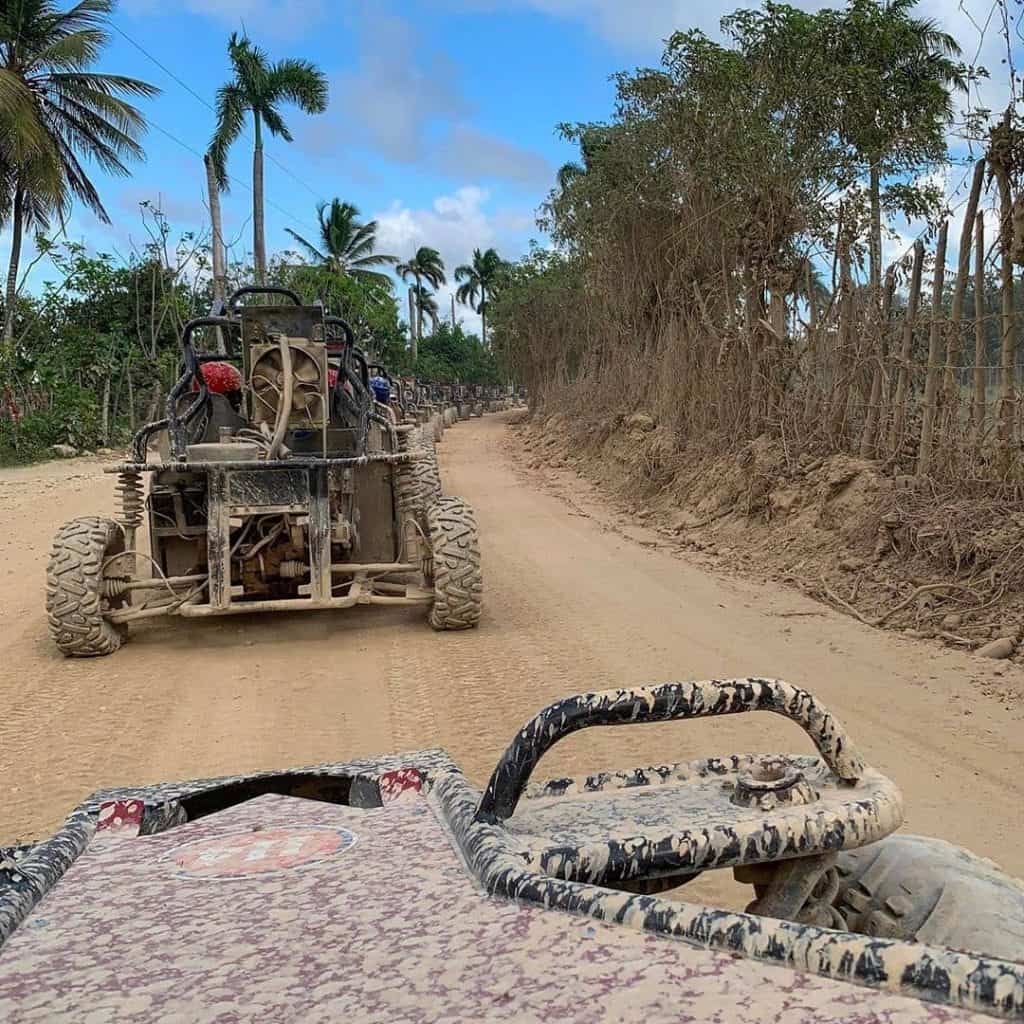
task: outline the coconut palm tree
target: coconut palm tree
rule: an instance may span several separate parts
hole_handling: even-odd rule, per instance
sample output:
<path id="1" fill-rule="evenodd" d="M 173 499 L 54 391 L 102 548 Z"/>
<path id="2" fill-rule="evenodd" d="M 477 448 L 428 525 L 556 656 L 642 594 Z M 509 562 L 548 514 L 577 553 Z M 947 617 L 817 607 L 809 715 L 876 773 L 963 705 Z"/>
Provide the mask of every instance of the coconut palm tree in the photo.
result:
<path id="1" fill-rule="evenodd" d="M 435 295 L 422 285 L 416 284 L 411 289 L 414 304 L 417 314 L 417 322 L 418 340 L 422 342 L 422 325 L 424 317 L 429 318 L 435 331 L 438 325 L 439 309 Z"/>
<path id="2" fill-rule="evenodd" d="M 209 151 L 218 185 L 222 191 L 228 191 L 227 153 L 242 132 L 247 113 L 253 118 L 253 228 L 255 277 L 258 284 L 264 283 L 266 268 L 263 169 L 263 127 L 272 135 L 292 142 L 292 136 L 279 110 L 281 102 L 290 102 L 307 113 L 321 113 L 326 109 L 328 92 L 327 79 L 323 72 L 310 62 L 302 59 L 285 59 L 271 64 L 265 52 L 244 36 L 233 33 L 229 39 L 228 50 L 234 78 L 218 90 L 216 99 L 217 123 Z"/>
<path id="3" fill-rule="evenodd" d="M 493 296 L 505 267 L 504 263 L 492 247 L 483 252 L 479 249 L 474 250 L 472 263 L 457 267 L 455 271 L 455 280 L 462 283 L 455 294 L 458 301 L 469 306 L 481 316 L 482 339 L 485 348 L 487 344 L 487 330 L 486 315 L 488 302 Z"/>
<path id="4" fill-rule="evenodd" d="M 375 252 L 377 221 L 361 223 L 359 210 L 354 205 L 335 198 L 330 204 L 323 202 L 316 207 L 320 230 L 320 237 L 316 245 L 291 229 L 285 229 L 299 244 L 310 259 L 332 272 L 362 280 L 390 286 L 392 281 L 387 275 L 371 268 L 394 263 L 397 257 Z"/>
<path id="5" fill-rule="evenodd" d="M 396 272 L 407 282 L 411 276 L 415 282 L 414 295 L 431 294 L 422 288 L 424 280 L 435 288 L 446 282 L 443 260 L 437 250 L 427 246 L 421 246 L 410 260 L 396 266 Z M 415 332 L 417 342 L 422 341 L 422 309 L 417 300 L 416 307 L 419 311 L 415 325 L 410 325 Z"/>
<path id="6" fill-rule="evenodd" d="M 160 90 L 138 79 L 90 71 L 110 37 L 104 28 L 114 6 L 113 0 L 82 0 L 64 12 L 51 0 L 22 0 L 0 3 L 0 221 L 10 221 L 12 242 L 5 295 L 4 351 L 12 344 L 17 280 L 24 229 L 46 226 L 53 215 L 63 217 L 76 198 L 107 224 L 110 219 L 82 161 L 91 161 L 108 173 L 128 175 L 126 160 L 145 156 L 138 140 L 147 126 L 141 112 L 124 97 L 151 97 Z"/>

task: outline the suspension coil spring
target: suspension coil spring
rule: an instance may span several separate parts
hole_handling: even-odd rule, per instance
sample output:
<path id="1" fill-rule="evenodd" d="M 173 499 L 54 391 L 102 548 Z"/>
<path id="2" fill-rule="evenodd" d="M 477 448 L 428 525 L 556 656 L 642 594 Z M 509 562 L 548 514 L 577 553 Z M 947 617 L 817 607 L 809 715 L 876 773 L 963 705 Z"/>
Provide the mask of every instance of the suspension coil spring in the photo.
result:
<path id="1" fill-rule="evenodd" d="M 118 482 L 115 488 L 119 496 L 120 506 L 120 513 L 119 522 L 127 529 L 137 529 L 143 523 L 143 512 L 145 504 L 144 493 L 141 473 L 133 470 L 123 470 L 118 477 Z"/>

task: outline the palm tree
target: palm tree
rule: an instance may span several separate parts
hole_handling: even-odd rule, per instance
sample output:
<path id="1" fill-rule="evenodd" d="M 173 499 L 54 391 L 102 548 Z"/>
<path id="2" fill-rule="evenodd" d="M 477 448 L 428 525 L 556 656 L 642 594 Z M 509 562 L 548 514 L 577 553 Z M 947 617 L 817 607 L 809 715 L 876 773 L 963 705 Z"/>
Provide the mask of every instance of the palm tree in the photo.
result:
<path id="1" fill-rule="evenodd" d="M 353 205 L 335 198 L 331 203 L 321 202 L 316 206 L 321 235 L 316 245 L 291 229 L 285 229 L 300 245 L 311 259 L 332 272 L 369 282 L 391 285 L 391 279 L 385 274 L 370 268 L 395 263 L 396 257 L 375 252 L 377 221 L 359 223 L 360 211 Z"/>
<path id="2" fill-rule="evenodd" d="M 396 270 L 405 282 L 411 277 L 415 280 L 414 296 L 427 294 L 422 287 L 424 280 L 435 288 L 446 282 L 443 260 L 437 250 L 427 246 L 421 246 L 410 260 L 397 266 Z M 418 313 L 415 324 L 410 326 L 414 329 L 417 343 L 422 340 L 422 309 L 417 300 L 415 303 Z"/>
<path id="3" fill-rule="evenodd" d="M 841 133 L 854 148 L 868 173 L 870 206 L 869 259 L 871 285 L 877 297 L 881 282 L 881 242 L 882 178 L 914 170 L 927 160 L 941 161 L 946 151 L 946 127 L 954 114 L 953 91 L 967 91 L 966 69 L 959 62 L 961 51 L 955 39 L 941 29 L 937 21 L 912 15 L 920 0 L 849 0 L 847 9 L 839 15 L 839 30 L 835 36 L 838 51 L 833 62 L 839 76 L 836 88 L 843 110 Z"/>
<path id="4" fill-rule="evenodd" d="M 417 322 L 418 340 L 422 342 L 422 324 L 425 316 L 429 318 L 435 331 L 438 325 L 439 309 L 435 295 L 423 286 L 418 284 L 411 289 L 414 304 L 417 314 Z"/>
<path id="5" fill-rule="evenodd" d="M 138 79 L 89 71 L 109 39 L 105 26 L 115 0 L 82 0 L 64 12 L 51 0 L 21 0 L 0 5 L 0 222 L 11 220 L 12 242 L 5 295 L 3 346 L 5 353 L 12 345 L 18 269 L 24 229 L 47 226 L 53 214 L 64 218 L 74 198 L 82 201 L 103 223 L 111 222 L 97 191 L 80 159 L 91 160 L 107 173 L 128 175 L 125 159 L 142 159 L 144 154 L 138 140 L 147 125 L 140 111 L 123 97 L 151 97 L 160 90 Z"/>
<path id="6" fill-rule="evenodd" d="M 469 306 L 481 316 L 482 338 L 485 348 L 487 344 L 486 321 L 486 312 L 489 299 L 493 297 L 505 265 L 494 249 L 490 248 L 483 252 L 475 248 L 471 264 L 458 266 L 455 271 L 455 279 L 462 283 L 456 293 L 458 301 Z"/>
<path id="7" fill-rule="evenodd" d="M 227 49 L 235 77 L 218 90 L 216 99 L 217 123 L 209 151 L 218 185 L 223 192 L 229 190 L 226 166 L 228 150 L 241 134 L 247 113 L 252 114 L 254 137 L 253 164 L 253 224 L 255 277 L 258 284 L 264 283 L 266 267 L 263 184 L 263 150 L 262 133 L 264 125 L 272 135 L 292 142 L 292 136 L 278 109 L 283 101 L 291 102 L 307 113 L 322 113 L 327 107 L 328 86 L 326 76 L 311 62 L 299 59 L 286 59 L 270 64 L 265 51 L 255 46 L 247 37 L 232 33 Z"/>

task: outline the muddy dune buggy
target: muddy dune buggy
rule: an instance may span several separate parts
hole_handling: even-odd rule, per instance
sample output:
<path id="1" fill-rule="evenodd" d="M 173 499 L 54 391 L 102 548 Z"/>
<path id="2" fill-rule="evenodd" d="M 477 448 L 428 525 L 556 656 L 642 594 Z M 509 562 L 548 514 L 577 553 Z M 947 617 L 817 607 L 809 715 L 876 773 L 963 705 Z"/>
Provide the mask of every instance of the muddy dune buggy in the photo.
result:
<path id="1" fill-rule="evenodd" d="M 435 750 L 292 770 L 98 793 L 80 807 L 53 838 L 0 856 L 0 1018 L 25 1023 L 56 1020 L 501 1021 L 643 1022 L 718 1021 L 740 1024 L 980 1022 L 980 1015 L 1024 1019 L 1024 888 L 987 862 L 940 841 L 892 833 L 902 822 L 902 798 L 893 782 L 866 765 L 834 716 L 807 692 L 773 679 L 684 682 L 579 695 L 545 708 L 516 734 L 481 793 L 443 751 Z M 550 748 L 577 730 L 748 713 L 775 712 L 806 732 L 816 755 L 746 754 L 535 782 L 536 767 Z M 703 905 L 688 888 L 702 873 L 730 869 L 753 888 L 745 913 Z"/>
<path id="2" fill-rule="evenodd" d="M 433 445 L 414 424 L 399 423 L 378 376 L 376 384 L 347 324 L 316 306 L 306 306 L 289 290 L 244 288 L 233 295 L 226 313 L 190 321 L 182 333 L 183 371 L 168 396 L 166 418 L 143 427 L 132 441 L 131 461 L 107 469 L 118 477 L 120 509 L 114 518 L 85 517 L 68 522 L 57 534 L 47 573 L 47 607 L 51 635 L 65 656 L 109 655 L 119 647 L 131 622 L 166 614 L 192 618 L 262 612 L 349 608 L 361 604 L 422 604 L 436 630 L 465 629 L 479 623 L 481 582 L 477 529 L 472 509 L 458 497 L 442 497 Z M 221 333 L 230 354 L 202 354 L 194 340 L 200 331 Z M 276 297 L 277 305 L 242 305 L 253 293 Z M 140 549 L 137 538 L 144 522 L 149 529 L 149 553 Z M 159 457 L 148 454 L 153 441 Z"/>

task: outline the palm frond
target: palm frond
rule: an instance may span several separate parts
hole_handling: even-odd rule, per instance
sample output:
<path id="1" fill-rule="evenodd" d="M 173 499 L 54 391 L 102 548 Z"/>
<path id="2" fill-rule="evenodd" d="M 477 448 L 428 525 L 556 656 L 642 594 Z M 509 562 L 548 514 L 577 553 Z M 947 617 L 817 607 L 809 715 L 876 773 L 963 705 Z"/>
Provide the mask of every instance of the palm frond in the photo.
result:
<path id="1" fill-rule="evenodd" d="M 118 133 L 133 141 L 142 133 L 146 124 L 145 119 L 137 108 L 115 96 L 111 96 L 104 92 L 91 89 L 88 85 L 67 81 L 64 75 L 55 76 L 49 94 L 49 99 L 57 105 L 72 104 L 78 109 L 87 110 L 94 116 L 106 122 Z"/>
<path id="2" fill-rule="evenodd" d="M 62 68 L 66 70 L 81 69 L 94 63 L 108 38 L 105 33 L 97 29 L 84 29 L 56 37 L 33 55 L 33 64 L 56 68 Z"/>
<path id="3" fill-rule="evenodd" d="M 352 267 L 349 272 L 351 277 L 367 283 L 377 284 L 390 289 L 391 285 L 391 280 L 386 274 L 358 267 Z"/>
<path id="4" fill-rule="evenodd" d="M 286 232 L 301 246 L 312 259 L 322 264 L 329 262 L 329 258 L 314 245 L 302 236 L 290 228 L 285 228 Z"/>
<path id="5" fill-rule="evenodd" d="M 326 110 L 328 99 L 328 83 L 326 75 L 310 61 L 299 59 L 283 59 L 272 66 L 268 71 L 266 83 L 266 95 L 270 103 L 283 99 L 291 102 L 307 113 L 321 113 Z"/>
<path id="6" fill-rule="evenodd" d="M 35 98 L 26 83 L 15 73 L 0 67 L 0 118 L 4 125 L 4 131 L 0 140 L 0 150 L 8 160 L 15 164 L 20 164 L 45 151 L 48 147 L 47 134 L 37 116 Z"/>
<path id="7" fill-rule="evenodd" d="M 226 167 L 228 150 L 241 134 L 247 107 L 245 97 L 240 87 L 233 83 L 220 87 L 216 97 L 216 115 L 217 121 L 209 152 L 219 188 L 223 191 L 228 192 L 228 177 Z"/>
<path id="8" fill-rule="evenodd" d="M 55 139 L 68 190 L 75 196 L 103 222 L 109 224 L 110 219 L 95 187 L 82 167 L 74 150 L 61 135 Z"/>
<path id="9" fill-rule="evenodd" d="M 98 29 L 102 29 L 107 19 L 114 11 L 114 0 L 82 0 L 67 11 L 56 16 L 51 31 L 58 31 L 62 33 L 71 33 Z"/>
<path id="10" fill-rule="evenodd" d="M 48 81 L 63 83 L 65 87 L 78 88 L 113 98 L 119 93 L 146 98 L 152 98 L 160 94 L 162 90 L 158 87 L 137 79 L 125 76 L 87 72 L 75 71 L 71 72 L 54 73 L 47 76 Z M 145 124 L 140 114 L 138 120 L 140 124 Z"/>
<path id="11" fill-rule="evenodd" d="M 282 116 L 276 108 L 263 102 L 256 107 L 264 124 L 272 136 L 281 138 L 288 143 L 294 140 Z"/>
<path id="12" fill-rule="evenodd" d="M 387 254 L 373 253 L 372 254 L 355 259 L 350 262 L 350 267 L 354 268 L 387 265 L 393 265 L 396 261 L 396 257 Z"/>

